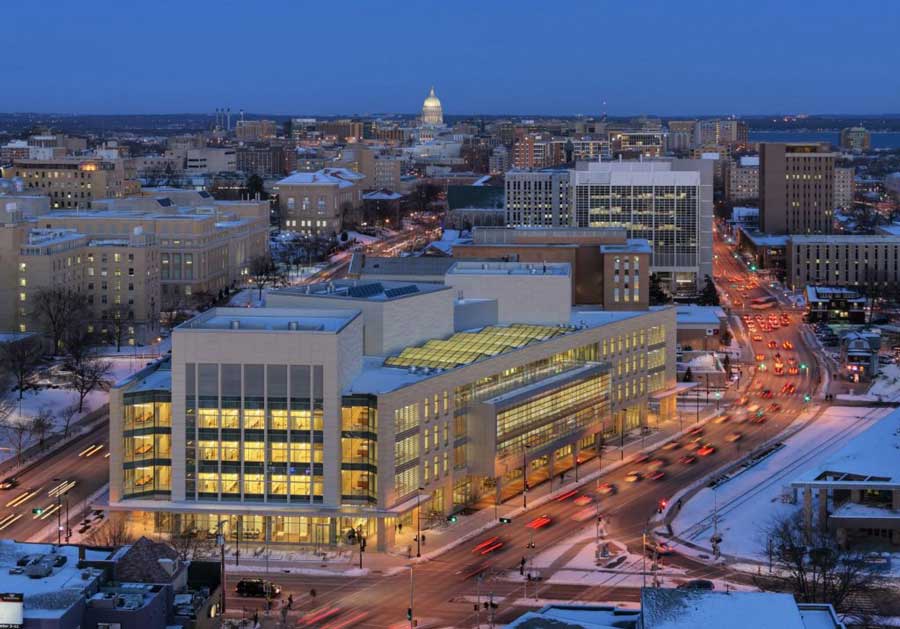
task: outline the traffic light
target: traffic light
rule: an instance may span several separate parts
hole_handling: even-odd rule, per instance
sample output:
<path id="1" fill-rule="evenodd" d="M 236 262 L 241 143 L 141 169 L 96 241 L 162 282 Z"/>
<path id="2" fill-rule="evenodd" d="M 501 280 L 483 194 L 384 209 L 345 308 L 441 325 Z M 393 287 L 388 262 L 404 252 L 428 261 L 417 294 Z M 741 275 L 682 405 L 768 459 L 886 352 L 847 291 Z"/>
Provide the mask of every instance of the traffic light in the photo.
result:
<path id="1" fill-rule="evenodd" d="M 32 511 L 33 514 L 37 516 L 41 515 L 43 513 L 44 509 L 42 508 L 33 508 Z"/>
<path id="2" fill-rule="evenodd" d="M 667 500 L 665 498 L 658 500 L 658 507 L 657 512 L 659 513 L 663 513 L 666 508 L 667 504 Z"/>
<path id="3" fill-rule="evenodd" d="M 407 612 L 407 620 L 411 621 L 413 618 L 413 611 L 411 607 L 408 607 Z"/>
<path id="4" fill-rule="evenodd" d="M 800 365 L 800 369 L 802 370 L 806 370 L 807 368 L 807 367 L 806 363 L 801 363 Z"/>
<path id="5" fill-rule="evenodd" d="M 811 401 L 811 397 L 809 394 L 805 394 L 804 397 L 804 402 L 808 403 L 809 402 Z"/>
<path id="6" fill-rule="evenodd" d="M 751 265 L 750 268 L 750 270 L 754 272 L 758 270 L 757 269 L 756 265 Z"/>
<path id="7" fill-rule="evenodd" d="M 512 521 L 512 519 L 508 517 L 499 517 L 499 522 L 503 524 L 510 524 Z"/>
<path id="8" fill-rule="evenodd" d="M 454 523 L 456 523 L 458 519 L 456 515 L 448 515 L 446 519 L 447 519 L 447 522 Z"/>

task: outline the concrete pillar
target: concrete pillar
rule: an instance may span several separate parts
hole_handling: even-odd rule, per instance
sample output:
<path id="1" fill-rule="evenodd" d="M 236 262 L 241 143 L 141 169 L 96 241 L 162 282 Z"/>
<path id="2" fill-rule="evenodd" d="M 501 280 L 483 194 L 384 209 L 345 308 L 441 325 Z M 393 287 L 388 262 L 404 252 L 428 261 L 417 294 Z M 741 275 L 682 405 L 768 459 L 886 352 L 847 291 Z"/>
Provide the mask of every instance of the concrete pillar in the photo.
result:
<path id="1" fill-rule="evenodd" d="M 828 492 L 827 488 L 819 488 L 818 493 L 818 527 L 823 530 L 827 529 L 828 523 L 828 513 L 827 506 Z"/>
<path id="2" fill-rule="evenodd" d="M 549 466 L 548 475 L 549 473 L 548 480 L 549 478 L 552 491 L 553 486 L 554 477 L 556 470 L 556 449 L 552 449 L 549 454 L 549 460 L 548 464 Z"/>
<path id="3" fill-rule="evenodd" d="M 380 552 L 385 552 L 395 544 L 395 538 L 396 530 L 395 526 L 387 526 L 387 522 L 388 518 L 378 517 L 376 520 L 376 535 L 377 539 L 376 550 Z"/>

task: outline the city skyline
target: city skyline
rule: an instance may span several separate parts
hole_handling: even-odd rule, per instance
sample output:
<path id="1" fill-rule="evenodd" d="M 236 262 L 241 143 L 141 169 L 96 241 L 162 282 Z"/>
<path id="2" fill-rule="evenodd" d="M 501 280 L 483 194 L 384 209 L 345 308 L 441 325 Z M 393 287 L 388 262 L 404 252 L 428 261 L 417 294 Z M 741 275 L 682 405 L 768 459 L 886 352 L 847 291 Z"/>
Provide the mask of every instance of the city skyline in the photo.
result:
<path id="1" fill-rule="evenodd" d="M 448 115 L 577 115 L 661 113 L 667 115 L 842 113 L 861 115 L 900 111 L 900 98 L 885 79 L 900 57 L 890 37 L 900 6 L 868 1 L 850 17 L 837 2 L 819 3 L 816 14 L 766 1 L 751 14 L 702 2 L 675 9 L 659 2 L 630 6 L 578 6 L 548 20 L 537 3 L 521 3 L 514 12 L 499 6 L 477 7 L 478 21 L 470 20 L 475 5 L 432 6 L 422 13 L 362 5 L 341 20 L 339 28 L 305 28 L 306 24 L 326 24 L 333 18 L 328 7 L 272 2 L 251 13 L 235 13 L 235 3 L 162 4 L 158 15 L 174 19 L 148 19 L 104 1 L 72 10 L 60 2 L 7 8 L 8 21 L 17 25 L 6 37 L 11 50 L 28 48 L 28 61 L 13 54 L 0 63 L 0 70 L 10 86 L 3 110 L 43 113 L 120 114 L 204 112 L 224 106 L 253 113 L 335 115 L 371 112 L 414 112 L 433 83 Z M 867 31 L 866 48 L 828 43 L 855 25 Z M 61 67 L 57 50 L 67 46 L 78 52 L 71 67 Z M 42 37 L 52 37 L 55 46 L 34 46 Z"/>

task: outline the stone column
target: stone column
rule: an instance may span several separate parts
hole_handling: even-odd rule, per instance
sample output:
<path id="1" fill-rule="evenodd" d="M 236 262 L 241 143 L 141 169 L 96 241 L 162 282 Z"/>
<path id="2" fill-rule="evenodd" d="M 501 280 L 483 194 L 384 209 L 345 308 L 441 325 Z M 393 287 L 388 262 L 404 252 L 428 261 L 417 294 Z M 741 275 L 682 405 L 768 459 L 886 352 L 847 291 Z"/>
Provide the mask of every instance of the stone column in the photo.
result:
<path id="1" fill-rule="evenodd" d="M 376 535 L 377 539 L 376 550 L 380 552 L 386 552 L 389 548 L 394 546 L 396 530 L 395 526 L 387 526 L 387 522 L 388 518 L 382 517 L 376 517 Z"/>

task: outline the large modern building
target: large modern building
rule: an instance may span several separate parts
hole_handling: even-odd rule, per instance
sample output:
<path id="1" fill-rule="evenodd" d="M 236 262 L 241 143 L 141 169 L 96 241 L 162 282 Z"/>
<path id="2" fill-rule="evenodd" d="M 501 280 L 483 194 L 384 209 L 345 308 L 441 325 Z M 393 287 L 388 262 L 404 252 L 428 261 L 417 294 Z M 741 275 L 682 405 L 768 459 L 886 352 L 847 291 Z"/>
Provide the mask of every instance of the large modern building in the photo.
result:
<path id="1" fill-rule="evenodd" d="M 759 156 L 743 156 L 738 160 L 728 160 L 725 164 L 723 178 L 725 189 L 725 198 L 730 201 L 754 200 L 759 198 Z"/>
<path id="2" fill-rule="evenodd" d="M 786 243 L 785 259 L 786 283 L 795 290 L 801 290 L 808 284 L 821 284 L 837 287 L 851 287 L 862 291 L 871 296 L 888 297 L 900 289 L 900 233 L 895 234 L 806 236 L 791 236 Z"/>
<path id="3" fill-rule="evenodd" d="M 617 227 L 626 229 L 628 238 L 647 240 L 652 247 L 651 270 L 675 292 L 690 292 L 700 288 L 706 276 L 712 276 L 713 167 L 710 160 L 684 160 L 677 159 L 622 162 L 579 162 L 574 172 L 572 186 L 574 224 L 580 227 Z"/>
<path id="4" fill-rule="evenodd" d="M 748 127 L 746 122 L 733 119 L 705 119 L 697 122 L 694 126 L 694 146 L 724 146 L 747 145 L 749 141 Z"/>
<path id="5" fill-rule="evenodd" d="M 854 199 L 855 189 L 855 169 L 851 167 L 835 167 L 834 178 L 834 202 L 835 208 L 841 208 L 848 209 L 852 207 Z"/>
<path id="6" fill-rule="evenodd" d="M 760 210 L 760 230 L 768 234 L 831 234 L 835 205 L 834 185 L 835 171 L 835 156 L 826 145 L 807 143 L 760 143 L 760 175 L 759 188 Z"/>
<path id="7" fill-rule="evenodd" d="M 336 543 L 358 527 L 379 550 L 393 547 L 397 524 L 413 525 L 418 514 L 448 514 L 482 499 L 493 500 L 521 491 L 525 474 L 531 484 L 593 457 L 604 440 L 647 423 L 650 416 L 672 417 L 675 392 L 675 310 L 671 308 L 624 312 L 560 309 L 568 273 L 500 275 L 484 270 L 497 295 L 466 298 L 476 270 L 464 268 L 456 275 L 470 284 L 447 287 L 421 284 L 354 281 L 270 292 L 266 309 L 212 309 L 174 329 L 172 356 L 143 370 L 113 389 L 110 400 L 111 438 L 109 510 L 129 513 L 133 525 L 163 534 L 181 530 L 214 531 L 221 525 L 226 537 L 283 543 Z M 521 277 L 533 278 L 548 291 L 529 290 L 523 306 Z M 509 304 L 519 304 L 528 323 L 498 320 L 516 318 Z"/>
<path id="8" fill-rule="evenodd" d="M 516 169 L 507 172 L 505 177 L 506 207 L 506 223 L 511 226 L 550 227 L 573 226 L 571 189 L 572 171 L 567 169 L 522 170 Z"/>

